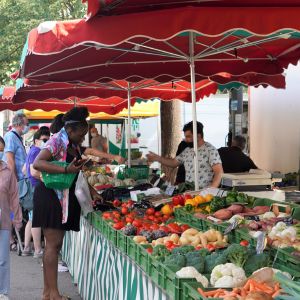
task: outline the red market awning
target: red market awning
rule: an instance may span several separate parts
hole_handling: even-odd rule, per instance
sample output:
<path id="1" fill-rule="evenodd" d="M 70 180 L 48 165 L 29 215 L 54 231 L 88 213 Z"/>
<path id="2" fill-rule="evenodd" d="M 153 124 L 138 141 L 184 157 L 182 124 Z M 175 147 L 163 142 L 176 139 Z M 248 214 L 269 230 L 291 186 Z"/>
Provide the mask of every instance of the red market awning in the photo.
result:
<path id="1" fill-rule="evenodd" d="M 189 79 L 190 45 L 192 40 L 193 45 L 196 81 L 209 77 L 213 80 L 213 76 L 221 72 L 225 72 L 237 76 L 244 76 L 250 73 L 255 73 L 261 75 L 277 75 L 283 73 L 285 68 L 291 63 L 296 64 L 300 57 L 300 18 L 300 7 L 181 7 L 177 8 L 113 16 L 93 18 L 89 21 L 83 20 L 56 22 L 46 22 L 30 32 L 21 63 L 21 71 L 20 76 L 42 83 L 50 81 L 65 82 L 99 82 L 124 79 L 134 82 L 146 78 L 164 82 L 180 78 Z"/>
<path id="2" fill-rule="evenodd" d="M 229 7 L 233 6 L 248 7 L 254 6 L 255 7 L 275 7 L 298 6 L 300 5 L 298 0 L 228 0 L 184 0 L 163 0 L 165 1 L 157 0 L 128 0 L 124 1 L 116 0 L 84 0 L 81 2 L 86 2 L 88 6 L 87 13 L 88 17 L 92 17 L 97 15 L 101 16 L 110 15 L 117 15 L 136 12 L 140 12 L 152 10 L 165 9 L 169 8 L 182 7 L 188 5 L 197 6 L 199 7 L 204 6 Z"/>

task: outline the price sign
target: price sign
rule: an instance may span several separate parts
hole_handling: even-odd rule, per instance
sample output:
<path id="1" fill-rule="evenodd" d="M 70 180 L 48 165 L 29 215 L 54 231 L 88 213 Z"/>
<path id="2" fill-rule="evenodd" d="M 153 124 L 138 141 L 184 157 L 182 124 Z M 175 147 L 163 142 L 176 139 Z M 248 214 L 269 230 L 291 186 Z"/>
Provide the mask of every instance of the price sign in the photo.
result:
<path id="1" fill-rule="evenodd" d="M 169 185 L 166 190 L 165 192 L 168 196 L 172 196 L 173 195 L 176 188 L 175 186 Z"/>
<path id="2" fill-rule="evenodd" d="M 239 223 L 238 219 L 236 219 L 232 222 L 234 223 L 232 223 L 225 229 L 224 234 L 225 235 L 226 235 L 238 227 Z"/>
<path id="3" fill-rule="evenodd" d="M 266 236 L 265 232 L 261 232 L 259 236 L 257 238 L 256 253 L 259 254 L 263 253 L 264 250 L 266 246 L 267 240 L 266 241 Z"/>

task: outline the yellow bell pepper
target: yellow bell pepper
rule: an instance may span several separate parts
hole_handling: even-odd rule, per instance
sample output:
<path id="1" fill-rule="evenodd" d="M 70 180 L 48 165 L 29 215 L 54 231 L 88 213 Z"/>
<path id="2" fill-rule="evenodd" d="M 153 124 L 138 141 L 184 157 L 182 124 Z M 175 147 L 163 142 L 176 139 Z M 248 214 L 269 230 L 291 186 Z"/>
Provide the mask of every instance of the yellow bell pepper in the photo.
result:
<path id="1" fill-rule="evenodd" d="M 194 206 L 192 207 L 197 206 L 197 204 L 195 200 L 193 199 L 187 199 L 185 203 L 185 207 L 187 205 L 191 205 Z"/>
<path id="2" fill-rule="evenodd" d="M 205 203 L 206 202 L 205 198 L 200 195 L 198 195 L 193 199 L 196 201 L 197 205 L 200 204 Z"/>
<path id="3" fill-rule="evenodd" d="M 168 204 L 167 204 L 165 205 L 161 208 L 161 211 L 164 216 L 165 215 L 172 215 L 173 211 L 172 207 Z"/>
<path id="4" fill-rule="evenodd" d="M 208 194 L 205 196 L 205 200 L 207 200 L 204 202 L 210 202 L 213 198 L 214 196 L 210 194 Z"/>

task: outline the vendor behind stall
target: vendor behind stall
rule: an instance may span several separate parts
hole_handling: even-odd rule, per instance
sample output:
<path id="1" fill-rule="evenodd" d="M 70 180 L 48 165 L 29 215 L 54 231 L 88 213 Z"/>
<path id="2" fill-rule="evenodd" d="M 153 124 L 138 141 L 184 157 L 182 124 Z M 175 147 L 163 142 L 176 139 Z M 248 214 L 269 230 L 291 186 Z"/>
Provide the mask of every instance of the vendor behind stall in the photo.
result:
<path id="1" fill-rule="evenodd" d="M 249 172 L 250 169 L 257 169 L 257 167 L 251 159 L 251 158 L 246 155 L 243 151 L 245 149 L 246 143 L 246 139 L 242 136 L 235 136 L 232 140 L 231 147 L 223 147 L 219 149 L 218 149 L 222 162 L 224 173 L 232 173 Z"/>
<path id="2" fill-rule="evenodd" d="M 197 129 L 198 151 L 198 166 L 199 164 L 198 178 L 199 188 L 214 187 L 218 187 L 220 184 L 223 171 L 220 157 L 216 148 L 209 143 L 204 141 L 203 126 L 201 122 L 197 122 Z M 186 181 L 190 182 L 194 182 L 194 149 L 187 147 L 183 152 L 174 158 L 165 158 L 151 152 L 147 155 L 148 161 L 151 162 L 157 161 L 166 166 L 175 168 L 182 164 L 184 165 L 186 173 Z M 190 122 L 185 125 L 183 129 L 185 140 L 193 140 L 193 124 L 194 123 Z"/>

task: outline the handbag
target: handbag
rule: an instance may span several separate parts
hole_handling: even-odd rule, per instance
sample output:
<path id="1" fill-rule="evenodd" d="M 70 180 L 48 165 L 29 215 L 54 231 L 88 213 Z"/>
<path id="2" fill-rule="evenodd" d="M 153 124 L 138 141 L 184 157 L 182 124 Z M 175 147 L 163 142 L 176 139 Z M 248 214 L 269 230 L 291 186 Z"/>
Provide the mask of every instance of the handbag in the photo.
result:
<path id="1" fill-rule="evenodd" d="M 18 180 L 18 184 L 19 198 L 20 204 L 23 208 L 24 209 L 30 211 L 33 209 L 33 198 L 34 190 L 29 179 L 30 178 L 24 178 L 19 181 Z"/>

